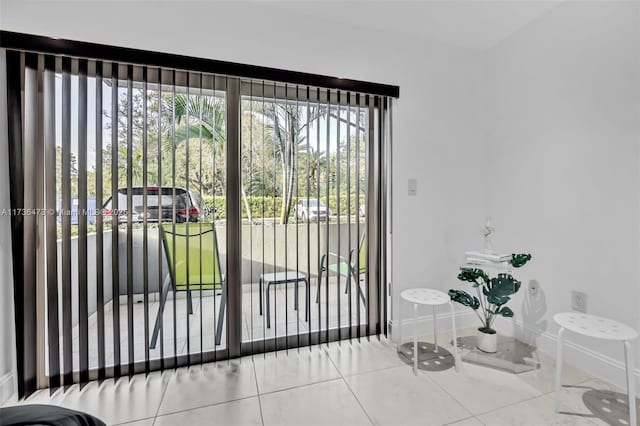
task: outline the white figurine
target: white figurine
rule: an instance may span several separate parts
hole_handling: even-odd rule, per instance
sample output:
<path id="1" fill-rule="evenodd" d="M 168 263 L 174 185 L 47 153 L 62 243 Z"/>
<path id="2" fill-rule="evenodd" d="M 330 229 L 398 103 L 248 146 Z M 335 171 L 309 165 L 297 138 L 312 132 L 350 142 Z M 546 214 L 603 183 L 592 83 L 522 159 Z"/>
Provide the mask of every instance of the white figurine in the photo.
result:
<path id="1" fill-rule="evenodd" d="M 494 233 L 495 233 L 495 229 L 492 224 L 490 216 L 486 222 L 482 230 L 482 233 L 485 239 L 485 245 L 484 249 L 485 253 L 489 253 L 493 254 L 492 238 Z"/>

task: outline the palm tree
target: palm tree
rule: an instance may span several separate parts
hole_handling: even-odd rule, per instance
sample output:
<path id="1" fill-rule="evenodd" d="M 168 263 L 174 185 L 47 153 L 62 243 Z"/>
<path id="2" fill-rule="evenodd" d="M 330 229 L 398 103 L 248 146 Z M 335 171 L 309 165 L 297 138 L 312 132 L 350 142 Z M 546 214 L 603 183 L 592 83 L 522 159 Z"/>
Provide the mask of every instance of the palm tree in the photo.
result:
<path id="1" fill-rule="evenodd" d="M 259 116 L 265 128 L 266 135 L 274 144 L 273 151 L 280 164 L 282 179 L 282 200 L 280 216 L 280 224 L 286 224 L 291 213 L 295 184 L 295 177 L 299 153 L 306 152 L 306 127 L 323 114 L 318 107 L 309 108 L 309 117 L 306 117 L 306 108 L 300 108 L 294 104 L 283 102 L 264 103 L 264 108 L 253 108 L 251 113 Z M 165 99 L 164 113 L 174 114 L 177 126 L 175 133 L 175 142 L 176 146 L 186 141 L 187 137 L 191 140 L 199 140 L 210 144 L 216 159 L 224 155 L 226 144 L 226 115 L 224 99 L 213 97 L 189 96 L 178 94 L 174 97 Z M 241 185 L 242 198 L 250 221 L 251 212 L 244 185 Z M 255 185 L 249 181 L 249 186 L 252 191 L 265 183 L 256 181 Z M 168 150 L 175 149 L 170 138 L 165 138 Z"/>
<path id="2" fill-rule="evenodd" d="M 318 177 L 323 169 L 325 169 L 327 165 L 327 157 L 325 151 L 318 151 L 311 147 L 310 148 L 310 152 L 307 154 L 308 158 L 308 167 L 307 174 L 309 179 L 310 187 L 308 191 L 310 194 L 317 190 Z M 311 187 L 311 185 L 316 185 L 316 187 Z"/>
<path id="3" fill-rule="evenodd" d="M 226 144 L 226 133 L 225 129 L 226 119 L 226 115 L 224 99 L 220 99 L 216 97 L 200 96 L 190 96 L 187 103 L 187 96 L 183 94 L 177 94 L 175 98 L 175 117 L 176 123 L 179 127 L 175 130 L 175 135 L 177 143 L 181 143 L 187 139 L 187 134 L 189 138 L 198 139 L 200 138 L 211 143 L 215 150 L 214 153 L 221 156 L 224 152 Z M 168 100 L 165 110 L 169 114 L 172 110 L 171 99 Z M 187 116 L 190 120 L 187 124 Z"/>
<path id="4" fill-rule="evenodd" d="M 282 177 L 282 201 L 280 215 L 280 224 L 286 224 L 291 213 L 292 204 L 294 193 L 296 172 L 299 153 L 306 152 L 306 135 L 305 128 L 314 121 L 319 119 L 322 114 L 320 108 L 314 107 L 309 108 L 309 117 L 305 117 L 303 109 L 294 104 L 279 102 L 267 103 L 262 113 L 266 124 L 267 133 L 274 144 L 274 152 L 280 161 Z"/>
<path id="5" fill-rule="evenodd" d="M 175 122 L 177 126 L 175 133 L 175 142 L 176 146 L 190 140 L 196 140 L 200 143 L 208 144 L 213 158 L 223 158 L 226 147 L 226 112 L 224 99 L 206 96 L 187 96 L 183 94 L 177 94 L 173 102 L 173 97 L 166 100 L 165 111 L 170 114 L 175 114 Z M 241 194 L 249 220 L 252 220 L 251 210 L 247 199 L 246 192 L 243 185 L 241 185 Z M 220 183 L 224 188 L 224 173 L 220 169 Z M 170 138 L 165 138 L 168 149 L 172 149 L 172 142 Z"/>

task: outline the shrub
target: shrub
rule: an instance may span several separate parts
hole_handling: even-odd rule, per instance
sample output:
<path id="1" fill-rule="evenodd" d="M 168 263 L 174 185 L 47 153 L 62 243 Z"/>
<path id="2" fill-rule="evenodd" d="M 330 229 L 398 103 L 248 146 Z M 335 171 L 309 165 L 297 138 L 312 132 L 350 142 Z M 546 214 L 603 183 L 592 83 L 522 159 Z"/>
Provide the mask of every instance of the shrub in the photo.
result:
<path id="1" fill-rule="evenodd" d="M 282 197 L 256 196 L 248 196 L 247 201 L 254 217 L 274 217 L 279 218 L 282 201 Z M 226 196 L 209 196 L 202 196 L 204 210 L 217 219 L 226 219 Z M 350 202 L 351 215 L 357 215 L 356 199 L 355 194 L 349 197 L 345 194 L 340 196 L 340 211 L 341 215 L 346 215 L 348 211 L 346 205 Z M 328 206 L 333 214 L 338 214 L 338 196 L 332 195 L 329 198 Z M 241 204 L 243 219 L 248 217 L 245 207 L 244 200 L 241 200 Z M 306 199 L 306 197 L 294 198 L 292 202 L 293 206 L 297 203 L 298 199 Z M 365 204 L 365 199 L 362 195 L 360 198 L 360 205 Z M 292 206 L 291 217 L 295 216 L 295 211 Z M 321 199 L 326 205 L 326 197 Z"/>

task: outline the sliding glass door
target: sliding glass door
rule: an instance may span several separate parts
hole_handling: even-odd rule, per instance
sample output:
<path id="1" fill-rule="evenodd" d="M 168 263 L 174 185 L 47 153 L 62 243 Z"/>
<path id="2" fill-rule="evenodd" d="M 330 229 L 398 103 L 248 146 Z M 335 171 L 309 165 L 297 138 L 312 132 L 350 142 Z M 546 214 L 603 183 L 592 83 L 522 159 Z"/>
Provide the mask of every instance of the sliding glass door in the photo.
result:
<path id="1" fill-rule="evenodd" d="M 35 374 L 38 387 L 56 388 L 103 379 L 345 339 L 358 339 L 386 331 L 385 169 L 388 98 L 354 91 L 123 62 L 10 50 L 7 55 L 10 129 L 12 203 L 24 214 L 14 216 L 13 234 L 23 236 L 13 254 L 21 283 L 16 304 L 19 317 L 37 319 L 31 327 L 26 321 L 19 345 L 24 376 Z"/>
<path id="2" fill-rule="evenodd" d="M 42 275 L 35 277 L 42 297 L 41 313 L 42 373 L 53 387 L 80 382 L 188 364 L 226 356 L 227 340 L 225 287 L 227 163 L 227 77 L 86 60 L 17 53 L 15 59 L 22 65 L 24 82 L 23 101 L 34 113 L 24 114 L 25 128 L 33 128 L 35 133 L 24 135 L 35 140 L 41 134 L 40 146 L 28 145 L 40 163 L 23 174 L 31 177 L 34 214 L 25 216 L 46 223 L 46 227 L 32 228 L 46 244 L 35 264 L 42 261 Z"/>
<path id="3" fill-rule="evenodd" d="M 243 220 L 241 230 L 242 253 L 243 335 L 244 346 L 249 352 L 293 348 L 305 345 L 366 335 L 368 291 L 366 245 L 367 211 L 367 149 L 369 113 L 366 97 L 356 93 L 320 90 L 304 86 L 269 84 L 247 81 L 242 85 L 242 206 Z"/>

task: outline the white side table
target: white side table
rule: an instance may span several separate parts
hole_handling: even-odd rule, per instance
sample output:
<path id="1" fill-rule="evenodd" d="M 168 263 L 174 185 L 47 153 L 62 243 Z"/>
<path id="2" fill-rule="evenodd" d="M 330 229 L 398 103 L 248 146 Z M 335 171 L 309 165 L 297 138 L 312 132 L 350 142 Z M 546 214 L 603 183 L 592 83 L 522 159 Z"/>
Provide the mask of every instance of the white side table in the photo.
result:
<path id="1" fill-rule="evenodd" d="M 559 409 L 559 401 L 562 378 L 563 348 L 563 341 L 565 329 L 578 334 L 599 339 L 624 342 L 625 357 L 627 380 L 627 386 L 630 421 L 630 425 L 636 425 L 637 421 L 635 398 L 636 393 L 635 386 L 635 379 L 633 375 L 634 363 L 632 347 L 630 342 L 638 338 L 638 333 L 629 326 L 606 318 L 575 312 L 567 312 L 554 315 L 554 321 L 561 327 L 558 333 L 557 346 L 556 372 L 555 407 L 557 413 Z"/>
<path id="2" fill-rule="evenodd" d="M 418 288 L 403 290 L 400 298 L 414 304 L 414 363 L 413 370 L 415 375 L 417 375 L 418 363 L 418 333 L 417 329 L 418 317 L 418 305 L 428 305 L 432 306 L 433 318 L 434 336 L 435 352 L 438 353 L 436 317 L 436 306 L 441 305 L 449 304 L 451 311 L 453 339 L 454 355 L 453 353 L 456 370 L 458 372 L 459 366 L 457 347 L 457 337 L 455 321 L 455 314 L 452 302 L 449 296 L 443 292 L 434 289 Z M 402 335 L 402 318 L 399 322 L 399 337 L 401 343 Z"/>

